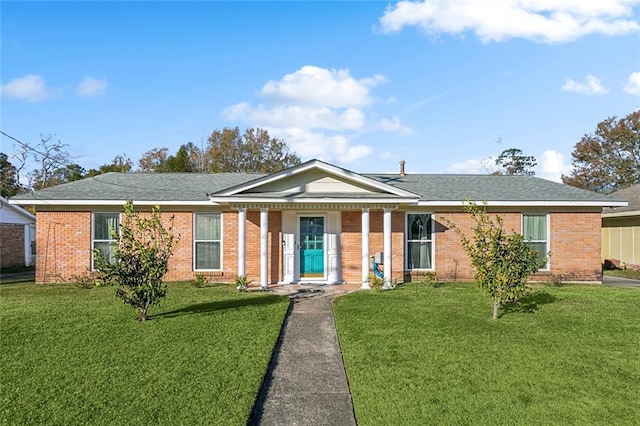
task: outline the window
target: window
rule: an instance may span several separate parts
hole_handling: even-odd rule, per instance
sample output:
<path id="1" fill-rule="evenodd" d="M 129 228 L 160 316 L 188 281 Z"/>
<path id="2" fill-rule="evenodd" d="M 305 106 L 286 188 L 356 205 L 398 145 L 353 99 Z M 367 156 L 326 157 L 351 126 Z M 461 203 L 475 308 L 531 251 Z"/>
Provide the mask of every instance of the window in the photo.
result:
<path id="1" fill-rule="evenodd" d="M 195 270 L 214 270 L 221 269 L 221 214 L 195 214 L 194 244 L 194 266 Z"/>
<path id="2" fill-rule="evenodd" d="M 549 250 L 548 249 L 548 240 L 547 215 L 535 214 L 523 214 L 522 219 L 522 224 L 523 236 L 525 240 L 529 241 L 532 250 L 536 252 L 540 261 L 540 268 L 547 269 L 548 264 L 546 260 Z"/>
<path id="3" fill-rule="evenodd" d="M 114 251 L 117 241 L 112 233 L 119 234 L 119 213 L 95 213 L 93 219 L 93 241 L 92 245 L 94 249 L 98 250 L 101 256 L 107 259 L 112 263 L 115 262 Z M 93 255 L 92 257 L 92 264 L 93 262 Z"/>
<path id="4" fill-rule="evenodd" d="M 432 269 L 432 249 L 433 245 L 432 236 L 432 219 L 430 214 L 407 214 L 407 269 Z"/>

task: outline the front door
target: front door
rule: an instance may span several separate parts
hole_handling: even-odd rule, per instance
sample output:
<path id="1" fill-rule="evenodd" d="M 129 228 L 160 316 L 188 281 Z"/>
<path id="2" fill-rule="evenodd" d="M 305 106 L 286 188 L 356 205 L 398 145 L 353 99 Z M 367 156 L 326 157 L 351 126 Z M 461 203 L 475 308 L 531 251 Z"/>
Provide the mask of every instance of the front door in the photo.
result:
<path id="1" fill-rule="evenodd" d="M 324 217 L 315 217 L 300 217 L 299 227 L 300 255 L 300 278 L 325 278 L 325 240 Z"/>

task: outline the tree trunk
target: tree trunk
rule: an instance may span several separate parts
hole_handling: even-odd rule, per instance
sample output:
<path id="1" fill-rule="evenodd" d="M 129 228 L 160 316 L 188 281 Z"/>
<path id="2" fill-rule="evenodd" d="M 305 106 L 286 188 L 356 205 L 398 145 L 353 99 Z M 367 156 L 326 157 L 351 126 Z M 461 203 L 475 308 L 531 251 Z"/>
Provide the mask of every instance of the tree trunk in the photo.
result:
<path id="1" fill-rule="evenodd" d="M 142 307 L 139 307 L 138 310 L 138 320 L 139 322 L 143 322 L 146 321 L 147 317 L 147 314 L 149 303 L 144 303 L 146 304 Z"/>
<path id="2" fill-rule="evenodd" d="M 497 298 L 494 298 L 493 309 L 493 319 L 496 320 L 498 319 L 498 311 L 500 304 Z"/>

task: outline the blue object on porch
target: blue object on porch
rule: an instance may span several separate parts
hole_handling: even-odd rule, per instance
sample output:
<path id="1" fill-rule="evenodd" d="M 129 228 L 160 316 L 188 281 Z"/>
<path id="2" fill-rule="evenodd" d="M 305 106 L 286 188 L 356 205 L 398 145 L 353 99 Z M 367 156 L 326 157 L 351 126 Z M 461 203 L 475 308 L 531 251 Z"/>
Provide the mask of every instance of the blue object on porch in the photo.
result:
<path id="1" fill-rule="evenodd" d="M 380 278 L 384 278 L 384 276 L 382 272 L 380 271 L 378 263 L 377 264 L 376 260 L 374 256 L 372 259 L 372 265 L 373 271 L 376 276 Z"/>

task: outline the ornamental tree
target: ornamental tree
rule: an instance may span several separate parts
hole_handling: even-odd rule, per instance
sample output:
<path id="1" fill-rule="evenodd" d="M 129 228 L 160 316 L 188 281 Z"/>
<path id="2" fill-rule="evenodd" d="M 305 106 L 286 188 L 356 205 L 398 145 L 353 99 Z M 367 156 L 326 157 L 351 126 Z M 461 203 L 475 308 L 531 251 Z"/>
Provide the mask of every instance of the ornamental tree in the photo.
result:
<path id="1" fill-rule="evenodd" d="M 503 228 L 503 219 L 499 216 L 495 215 L 495 221 L 490 218 L 486 211 L 473 202 L 469 202 L 464 207 L 465 211 L 471 215 L 475 223 L 472 237 L 467 237 L 464 232 L 453 223 L 448 222 L 449 226 L 459 234 L 464 248 L 471 261 L 472 266 L 475 270 L 475 279 L 483 291 L 493 301 L 493 319 L 498 319 L 498 309 L 506 303 L 518 301 L 526 292 L 526 281 L 530 275 L 536 272 L 540 266 L 540 261 L 536 252 L 532 250 L 529 244 L 522 235 L 515 232 L 507 233 Z"/>
<path id="2" fill-rule="evenodd" d="M 112 262 L 97 249 L 94 253 L 95 264 L 100 276 L 100 280 L 108 284 L 117 285 L 116 296 L 137 310 L 137 319 L 141 322 L 146 320 L 149 306 L 158 304 L 166 295 L 166 286 L 161 280 L 168 270 L 168 262 L 178 238 L 172 232 L 174 217 L 170 218 L 167 224 L 162 223 L 159 206 L 154 206 L 150 214 L 141 214 L 135 210 L 132 201 L 128 201 L 124 207 L 124 213 L 119 233 L 111 229 L 114 239 L 118 241 L 114 249 L 114 254 Z"/>

